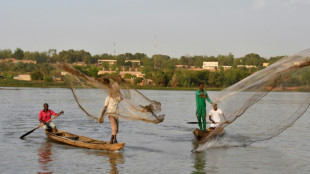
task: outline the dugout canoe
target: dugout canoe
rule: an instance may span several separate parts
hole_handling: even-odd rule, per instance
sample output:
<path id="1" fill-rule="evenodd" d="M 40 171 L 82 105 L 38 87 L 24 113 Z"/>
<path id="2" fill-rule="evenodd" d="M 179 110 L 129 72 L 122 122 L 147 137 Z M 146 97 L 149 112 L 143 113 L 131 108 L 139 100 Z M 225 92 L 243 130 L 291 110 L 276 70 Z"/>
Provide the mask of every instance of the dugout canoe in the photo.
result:
<path id="1" fill-rule="evenodd" d="M 193 132 L 193 133 L 198 140 L 204 139 L 203 138 L 208 136 L 213 130 L 209 128 L 208 127 L 206 131 L 199 130 L 201 129 L 196 128 Z M 222 130 L 216 135 L 223 135 L 224 133 L 224 129 L 220 129 Z"/>
<path id="2" fill-rule="evenodd" d="M 46 136 L 50 139 L 54 141 L 66 144 L 73 146 L 91 149 L 104 150 L 106 150 L 113 151 L 122 149 L 125 145 L 125 143 L 118 143 L 110 144 L 109 142 L 98 140 L 93 139 L 83 136 L 77 135 L 63 131 L 62 131 L 58 129 L 58 132 L 55 133 L 51 132 L 45 131 Z"/>

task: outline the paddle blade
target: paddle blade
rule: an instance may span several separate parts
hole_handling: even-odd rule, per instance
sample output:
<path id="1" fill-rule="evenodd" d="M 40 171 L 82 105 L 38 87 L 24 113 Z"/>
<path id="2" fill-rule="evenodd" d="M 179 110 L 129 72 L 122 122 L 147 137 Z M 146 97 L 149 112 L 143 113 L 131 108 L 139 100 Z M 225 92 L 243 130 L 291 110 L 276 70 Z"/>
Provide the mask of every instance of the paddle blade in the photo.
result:
<path id="1" fill-rule="evenodd" d="M 198 122 L 187 122 L 187 124 L 198 124 Z M 213 122 L 206 122 L 206 124 L 211 124 Z"/>
<path id="2" fill-rule="evenodd" d="M 187 122 L 187 124 L 198 124 L 198 122 Z"/>
<path id="3" fill-rule="evenodd" d="M 32 130 L 26 133 L 19 138 L 22 139 L 36 130 L 36 129 L 39 127 L 35 128 Z"/>

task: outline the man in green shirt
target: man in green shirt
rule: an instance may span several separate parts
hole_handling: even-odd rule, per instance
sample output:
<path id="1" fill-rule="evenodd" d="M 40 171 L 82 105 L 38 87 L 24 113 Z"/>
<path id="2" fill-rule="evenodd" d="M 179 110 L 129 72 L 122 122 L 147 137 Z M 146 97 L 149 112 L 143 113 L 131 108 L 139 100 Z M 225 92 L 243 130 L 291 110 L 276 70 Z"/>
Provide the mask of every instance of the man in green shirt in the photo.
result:
<path id="1" fill-rule="evenodd" d="M 206 91 L 203 90 L 205 84 L 201 83 L 199 85 L 199 90 L 198 90 L 195 92 L 196 96 L 196 114 L 198 121 L 198 123 L 200 130 L 206 131 L 206 104 L 205 100 L 206 100 L 211 104 L 213 105 L 213 103 L 211 99 L 209 97 Z"/>

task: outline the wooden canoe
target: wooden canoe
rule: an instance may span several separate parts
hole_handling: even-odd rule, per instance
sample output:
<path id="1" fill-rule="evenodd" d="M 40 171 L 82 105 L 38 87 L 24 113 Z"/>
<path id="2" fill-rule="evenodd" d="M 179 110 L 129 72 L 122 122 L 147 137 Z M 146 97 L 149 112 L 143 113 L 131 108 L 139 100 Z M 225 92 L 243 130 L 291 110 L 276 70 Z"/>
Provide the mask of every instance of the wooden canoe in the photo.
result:
<path id="1" fill-rule="evenodd" d="M 83 136 L 77 135 L 70 133 L 62 131 L 58 129 L 58 132 L 55 133 L 51 132 L 45 131 L 45 133 L 49 139 L 54 140 L 54 141 L 70 145 L 84 148 L 102 150 L 106 150 L 113 151 L 122 149 L 125 145 L 125 143 L 118 143 L 110 144 L 109 142 L 98 140 L 93 139 Z"/>
<path id="2" fill-rule="evenodd" d="M 213 130 L 209 128 L 208 127 L 206 131 L 199 130 L 201 129 L 196 128 L 193 132 L 193 133 L 198 140 L 203 139 L 203 138 L 208 136 Z M 224 134 L 224 129 L 223 129 L 216 135 L 220 135 Z"/>

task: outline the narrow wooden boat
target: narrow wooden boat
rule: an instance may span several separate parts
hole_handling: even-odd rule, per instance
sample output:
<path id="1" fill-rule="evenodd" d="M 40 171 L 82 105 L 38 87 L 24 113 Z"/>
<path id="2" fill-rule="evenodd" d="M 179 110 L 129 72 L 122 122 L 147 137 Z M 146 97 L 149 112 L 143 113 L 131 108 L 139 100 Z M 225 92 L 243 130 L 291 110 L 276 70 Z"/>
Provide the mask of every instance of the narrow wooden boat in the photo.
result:
<path id="1" fill-rule="evenodd" d="M 207 128 L 207 130 L 205 131 L 199 130 L 201 129 L 196 128 L 193 132 L 193 133 L 198 140 L 203 139 L 203 138 L 208 136 L 213 130 L 214 129 Z M 220 135 L 224 134 L 224 129 L 220 129 L 222 130 L 216 135 Z"/>
<path id="2" fill-rule="evenodd" d="M 58 132 L 55 133 L 51 132 L 45 131 L 45 133 L 49 139 L 66 144 L 70 145 L 84 148 L 102 150 L 106 150 L 113 151 L 121 149 L 125 146 L 125 143 L 118 143 L 110 144 L 109 142 L 98 140 L 93 139 L 83 136 L 77 135 L 70 133 L 62 131 L 58 129 Z"/>

